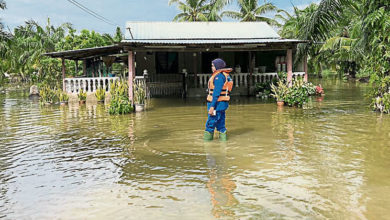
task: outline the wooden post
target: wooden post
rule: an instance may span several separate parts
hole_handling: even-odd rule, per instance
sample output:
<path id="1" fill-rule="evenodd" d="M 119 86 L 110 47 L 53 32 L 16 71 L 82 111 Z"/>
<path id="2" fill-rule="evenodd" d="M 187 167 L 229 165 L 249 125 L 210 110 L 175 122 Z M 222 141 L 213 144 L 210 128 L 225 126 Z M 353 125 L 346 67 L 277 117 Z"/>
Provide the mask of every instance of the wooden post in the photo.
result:
<path id="1" fill-rule="evenodd" d="M 291 87 L 292 85 L 293 72 L 292 71 L 292 49 L 288 49 L 287 52 L 287 81 L 289 86 Z"/>
<path id="2" fill-rule="evenodd" d="M 95 61 L 93 58 L 91 62 L 92 66 L 92 76 L 94 79 L 95 75 Z"/>
<path id="3" fill-rule="evenodd" d="M 75 60 L 75 69 L 76 75 L 75 73 L 76 77 L 78 73 L 78 60 Z"/>
<path id="4" fill-rule="evenodd" d="M 197 69 L 198 65 L 197 58 L 198 57 L 198 53 L 196 51 L 194 54 L 193 52 L 193 57 L 194 73 L 194 82 L 195 88 L 197 88 L 198 82 L 197 76 L 198 68 Z"/>
<path id="5" fill-rule="evenodd" d="M 304 73 L 305 71 L 304 80 L 306 82 L 308 82 L 308 73 L 307 58 L 307 54 L 304 58 Z"/>
<path id="6" fill-rule="evenodd" d="M 62 75 L 63 87 L 63 91 L 66 91 L 65 84 L 65 61 L 64 57 L 60 58 L 62 59 Z"/>
<path id="7" fill-rule="evenodd" d="M 135 58 L 134 53 L 133 51 L 129 51 L 128 56 L 128 67 L 129 71 L 128 76 L 129 96 L 129 98 L 131 101 L 132 105 L 134 105 L 133 94 L 133 85 L 135 74 Z"/>
<path id="8" fill-rule="evenodd" d="M 252 53 L 251 51 L 247 52 L 249 53 L 248 66 L 249 77 L 247 82 L 248 94 L 249 96 L 250 92 L 250 89 L 252 76 L 253 74 L 252 59 Z"/>
<path id="9" fill-rule="evenodd" d="M 87 76 L 87 60 L 83 60 L 83 76 Z"/>

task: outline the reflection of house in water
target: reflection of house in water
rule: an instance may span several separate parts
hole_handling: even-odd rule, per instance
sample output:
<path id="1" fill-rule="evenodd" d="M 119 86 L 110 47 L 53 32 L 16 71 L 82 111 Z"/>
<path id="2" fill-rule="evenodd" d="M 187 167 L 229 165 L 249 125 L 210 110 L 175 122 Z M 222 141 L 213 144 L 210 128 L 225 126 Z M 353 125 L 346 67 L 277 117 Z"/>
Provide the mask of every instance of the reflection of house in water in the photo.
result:
<path id="1" fill-rule="evenodd" d="M 282 39 L 268 24 L 261 22 L 191 22 L 187 23 L 163 22 L 126 22 L 126 38 L 119 43 L 111 46 L 50 53 L 46 55 L 56 58 L 76 61 L 76 72 L 82 72 L 81 77 L 68 78 L 63 67 L 63 81 L 64 89 L 70 93 L 76 93 L 82 88 L 89 92 L 93 92 L 100 86 L 109 90 L 109 83 L 117 79 L 118 74 L 112 68 L 113 63 L 122 63 L 129 69 L 128 76 L 136 80 L 143 80 L 146 75 L 150 93 L 154 96 L 186 95 L 190 97 L 203 96 L 210 76 L 211 61 L 218 57 L 223 58 L 229 66 L 234 68 L 232 75 L 235 84 L 235 88 L 232 95 L 245 95 L 250 94 L 255 83 L 269 81 L 276 76 L 278 71 L 286 71 L 289 78 L 296 76 L 307 76 L 306 60 L 293 67 L 293 61 L 298 43 L 303 43 L 303 41 L 290 39 Z M 78 64 L 82 60 L 82 71 L 78 71 Z M 132 97 L 132 91 L 128 94 Z M 130 79 L 129 84 L 134 82 Z"/>

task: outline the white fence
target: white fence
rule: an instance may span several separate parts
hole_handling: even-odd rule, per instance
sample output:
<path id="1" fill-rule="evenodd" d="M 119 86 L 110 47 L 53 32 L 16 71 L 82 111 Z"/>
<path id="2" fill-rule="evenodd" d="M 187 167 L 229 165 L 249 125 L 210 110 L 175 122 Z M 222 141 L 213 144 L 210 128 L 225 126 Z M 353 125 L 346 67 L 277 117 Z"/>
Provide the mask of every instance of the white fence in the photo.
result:
<path id="1" fill-rule="evenodd" d="M 114 82 L 115 81 L 119 80 L 119 77 L 96 77 L 94 78 L 66 78 L 64 79 L 65 83 L 65 91 L 68 93 L 74 93 L 74 94 L 78 93 L 82 89 L 87 92 L 91 92 L 90 93 L 94 92 L 99 88 L 105 88 L 107 92 L 110 91 L 110 84 Z"/>
<path id="2" fill-rule="evenodd" d="M 248 73 L 236 73 L 229 75 L 232 77 L 235 87 L 247 87 L 249 82 L 249 78 L 250 74 Z M 277 73 L 255 73 L 257 74 L 252 74 L 254 84 L 255 83 L 269 82 L 273 80 L 273 78 L 277 77 Z M 204 88 L 206 88 L 208 84 L 208 81 L 211 76 L 211 74 L 197 74 L 199 85 L 199 87 Z M 293 72 L 293 77 L 301 76 L 302 78 L 305 74 L 305 72 Z"/>

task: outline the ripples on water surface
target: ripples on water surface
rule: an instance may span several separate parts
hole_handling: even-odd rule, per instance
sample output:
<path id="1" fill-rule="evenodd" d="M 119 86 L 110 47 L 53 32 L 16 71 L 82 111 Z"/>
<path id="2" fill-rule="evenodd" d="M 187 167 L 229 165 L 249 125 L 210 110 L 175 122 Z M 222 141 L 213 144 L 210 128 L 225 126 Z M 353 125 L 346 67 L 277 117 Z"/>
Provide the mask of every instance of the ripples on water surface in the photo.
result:
<path id="1" fill-rule="evenodd" d="M 59 218 L 66 219 L 127 218 L 142 219 L 171 218 L 208 219 L 219 218 L 246 219 L 250 218 L 261 219 L 382 219 L 389 218 L 390 198 L 390 116 L 371 113 L 364 98 L 365 87 L 336 81 L 323 82 L 327 94 L 322 102 L 313 101 L 313 109 L 277 108 L 275 104 L 243 98 L 233 102 L 226 116 L 230 140 L 226 143 L 215 141 L 206 144 L 202 140 L 204 123 L 206 119 L 204 102 L 198 100 L 160 99 L 151 100 L 153 107 L 147 112 L 125 116 L 109 116 L 103 106 L 89 103 L 85 106 L 78 105 L 41 107 L 27 98 L 28 94 L 24 92 L 10 92 L 0 95 L 0 216 L 9 219 L 48 219 Z"/>

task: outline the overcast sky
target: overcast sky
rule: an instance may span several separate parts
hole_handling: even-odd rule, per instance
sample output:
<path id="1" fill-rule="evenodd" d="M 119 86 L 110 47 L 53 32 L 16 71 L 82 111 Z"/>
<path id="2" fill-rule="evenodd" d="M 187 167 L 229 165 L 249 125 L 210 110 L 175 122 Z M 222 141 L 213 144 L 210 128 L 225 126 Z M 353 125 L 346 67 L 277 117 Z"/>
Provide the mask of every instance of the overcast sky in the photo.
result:
<path id="1" fill-rule="evenodd" d="M 101 33 L 108 33 L 113 34 L 115 29 L 114 26 L 101 21 L 81 10 L 67 0 L 5 0 L 7 4 L 7 9 L 0 12 L 1 21 L 12 30 L 16 26 L 21 25 L 27 20 L 33 19 L 41 24 L 45 24 L 48 16 L 53 24 L 58 25 L 67 22 L 72 23 L 77 30 L 86 29 L 94 30 Z M 176 5 L 168 6 L 168 0 L 76 0 L 80 3 L 102 16 L 108 19 L 123 28 L 126 21 L 171 21 L 175 15 L 180 12 L 176 9 Z M 303 8 L 312 2 L 319 2 L 319 0 L 273 0 L 267 2 L 272 2 L 278 7 L 286 10 L 291 11 L 293 5 Z M 227 7 L 233 9 L 237 8 L 236 2 Z M 258 1 L 262 4 L 263 0 Z M 223 19 L 228 21 L 230 19 Z"/>

